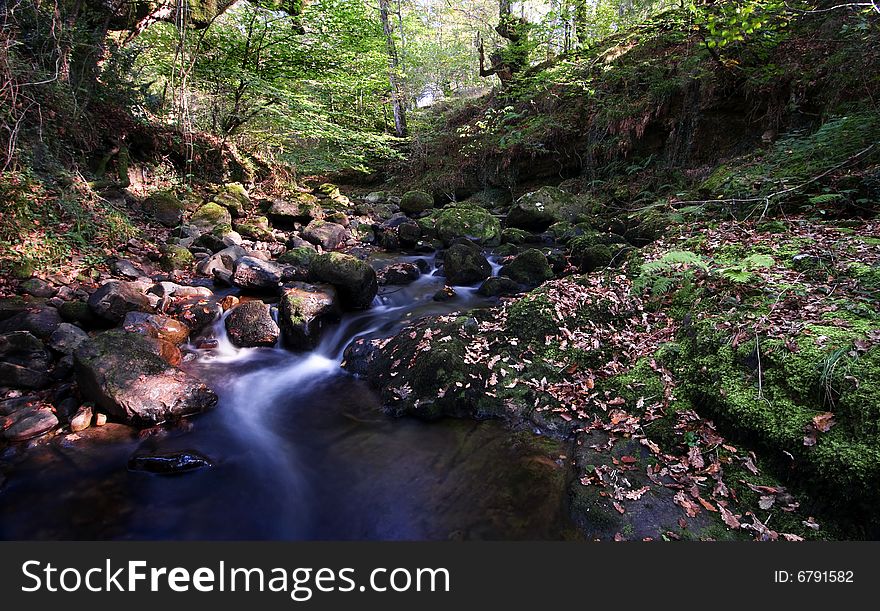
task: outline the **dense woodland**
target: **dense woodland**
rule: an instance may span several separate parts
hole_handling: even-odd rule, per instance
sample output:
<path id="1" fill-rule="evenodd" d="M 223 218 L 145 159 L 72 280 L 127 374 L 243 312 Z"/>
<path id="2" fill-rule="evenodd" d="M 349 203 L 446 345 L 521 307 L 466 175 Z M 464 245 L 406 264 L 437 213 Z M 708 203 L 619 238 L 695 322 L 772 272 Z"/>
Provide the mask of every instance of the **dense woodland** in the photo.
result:
<path id="1" fill-rule="evenodd" d="M 518 450 L 534 457 L 505 502 L 516 506 L 518 485 L 565 518 L 553 534 L 510 527 L 495 536 L 606 539 L 876 539 L 880 533 L 880 309 L 880 6 L 875 1 L 681 0 L 6 0 L 0 8 L 0 507 L 46 448 L 68 448 L 118 440 L 199 426 L 202 413 L 229 400 L 197 366 L 225 345 L 302 354 L 319 349 L 335 324 L 393 302 L 395 293 L 429 275 L 441 284 L 411 299 L 441 310 L 407 312 L 393 332 L 353 335 L 338 364 L 371 387 L 385 414 L 426 420 L 501 420 Z M 126 468 L 151 473 L 212 467 L 208 456 L 134 455 Z"/>

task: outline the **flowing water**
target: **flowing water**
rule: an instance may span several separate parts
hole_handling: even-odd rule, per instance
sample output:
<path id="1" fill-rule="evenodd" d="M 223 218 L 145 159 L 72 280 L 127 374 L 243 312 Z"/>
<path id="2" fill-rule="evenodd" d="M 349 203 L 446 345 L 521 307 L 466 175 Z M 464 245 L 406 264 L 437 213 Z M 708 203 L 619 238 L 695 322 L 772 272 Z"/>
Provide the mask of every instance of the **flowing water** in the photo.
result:
<path id="1" fill-rule="evenodd" d="M 451 538 L 554 539 L 571 535 L 564 507 L 565 471 L 548 458 L 563 453 L 563 448 L 529 434 L 513 434 L 497 422 L 445 421 L 430 423 L 384 416 L 376 392 L 340 367 L 345 347 L 357 337 L 389 335 L 417 317 L 483 307 L 488 303 L 470 287 L 456 287 L 458 297 L 450 302 L 433 302 L 432 295 L 444 285 L 431 257 L 426 259 L 430 270 L 409 286 L 384 288 L 369 311 L 348 315 L 326 331 L 318 349 L 302 355 L 276 348 L 236 349 L 226 338 L 222 319 L 210 330 L 220 344 L 212 351 L 199 351 L 186 368 L 206 379 L 221 398 L 216 410 L 192 419 L 190 428 L 136 439 L 109 431 L 92 440 L 59 438 L 16 459 L 10 449 L 2 459 L 13 465 L 0 495 L 0 538 L 155 539 L 447 539 Z M 131 454 L 176 450 L 197 451 L 214 461 L 213 467 L 171 477 L 127 470 L 126 465 Z M 374 265 L 416 260 L 418 256 L 373 261 Z M 79 437 L 97 434 L 93 428 Z"/>

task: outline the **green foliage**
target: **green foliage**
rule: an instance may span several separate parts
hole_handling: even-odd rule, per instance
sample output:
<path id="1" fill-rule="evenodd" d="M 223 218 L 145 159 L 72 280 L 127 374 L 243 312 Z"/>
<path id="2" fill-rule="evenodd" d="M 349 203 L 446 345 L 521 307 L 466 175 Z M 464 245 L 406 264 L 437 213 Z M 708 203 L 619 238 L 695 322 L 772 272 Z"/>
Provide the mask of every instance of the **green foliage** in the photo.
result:
<path id="1" fill-rule="evenodd" d="M 717 271 L 722 277 L 732 282 L 740 284 L 751 282 L 756 278 L 755 270 L 770 268 L 776 265 L 775 260 L 771 256 L 763 254 L 753 254 L 738 262 L 736 265 L 721 268 Z"/>
<path id="2" fill-rule="evenodd" d="M 653 296 L 659 296 L 669 292 L 672 288 L 692 279 L 697 269 L 706 273 L 709 269 L 709 265 L 701 255 L 688 251 L 669 251 L 659 259 L 641 265 L 639 274 L 633 282 L 633 291 L 641 292 L 647 289 Z"/>

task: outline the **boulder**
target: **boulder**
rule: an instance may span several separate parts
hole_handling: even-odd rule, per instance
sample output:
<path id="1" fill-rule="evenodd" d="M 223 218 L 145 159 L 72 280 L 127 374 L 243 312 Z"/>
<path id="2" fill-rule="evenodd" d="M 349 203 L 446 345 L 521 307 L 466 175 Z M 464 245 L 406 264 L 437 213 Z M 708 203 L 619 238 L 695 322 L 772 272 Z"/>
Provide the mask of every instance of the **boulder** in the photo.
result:
<path id="1" fill-rule="evenodd" d="M 267 305 L 261 301 L 255 300 L 241 303 L 232 309 L 225 320 L 225 327 L 230 340 L 235 345 L 239 347 L 271 347 L 275 345 L 280 333 L 279 327 L 273 319 Z"/>
<path id="2" fill-rule="evenodd" d="M 109 281 L 100 287 L 89 297 L 88 304 L 92 311 L 100 318 L 114 324 L 121 322 L 126 314 L 131 311 L 147 311 L 151 309 L 149 299 L 141 292 L 139 284 L 120 281 Z"/>
<path id="3" fill-rule="evenodd" d="M 236 261 L 232 280 L 235 285 L 244 289 L 266 290 L 276 288 L 282 279 L 282 268 L 277 264 L 250 256 L 245 256 Z"/>
<path id="4" fill-rule="evenodd" d="M 323 218 L 323 212 L 316 197 L 310 194 L 297 194 L 294 199 L 286 200 L 275 200 L 268 211 L 268 217 L 274 221 L 290 224 L 298 222 L 301 223 L 307 223 L 313 220 Z"/>
<path id="5" fill-rule="evenodd" d="M 95 314 L 85 301 L 74 300 L 65 302 L 59 306 L 58 311 L 60 316 L 63 321 L 76 324 L 90 329 L 106 325 L 107 322 L 95 315 Z"/>
<path id="6" fill-rule="evenodd" d="M 181 246 L 173 245 L 167 245 L 163 250 L 160 260 L 160 265 L 163 270 L 169 272 L 180 270 L 187 270 L 191 268 L 194 262 L 194 258 L 190 250 Z"/>
<path id="7" fill-rule="evenodd" d="M 123 259 L 119 259 L 112 264 L 113 271 L 117 274 L 129 280 L 135 280 L 144 276 L 145 276 L 144 272 L 130 261 Z"/>
<path id="8" fill-rule="evenodd" d="M 233 245 L 223 249 L 209 257 L 205 259 L 197 265 L 197 272 L 202 275 L 212 277 L 218 269 L 231 275 L 235 267 L 235 262 L 247 254 L 245 250 L 239 246 Z"/>
<path id="9" fill-rule="evenodd" d="M 0 322 L 0 334 L 15 331 L 27 331 L 43 340 L 48 340 L 62 322 L 61 316 L 58 310 L 52 306 L 31 306 Z"/>
<path id="10" fill-rule="evenodd" d="M 316 347 L 320 337 L 321 328 L 326 324 L 338 320 L 340 315 L 340 308 L 337 293 L 332 285 L 315 285 L 304 283 L 295 283 L 284 291 L 280 305 L 279 318 L 284 345 L 295 350 L 308 350 Z"/>
<path id="11" fill-rule="evenodd" d="M 37 404 L 19 409 L 6 418 L 0 421 L 1 430 L 0 435 L 4 440 L 16 442 L 28 440 L 42 435 L 55 429 L 60 424 L 57 417 L 50 406 L 46 404 Z"/>
<path id="12" fill-rule="evenodd" d="M 489 297 L 511 296 L 522 292 L 519 283 L 507 277 L 501 276 L 496 277 L 491 277 L 485 280 L 478 290 L 478 294 Z"/>
<path id="13" fill-rule="evenodd" d="M 235 231 L 245 237 L 256 240 L 267 241 L 272 241 L 275 239 L 270 226 L 268 218 L 264 216 L 260 216 L 248 220 L 245 222 L 234 225 Z"/>
<path id="14" fill-rule="evenodd" d="M 506 222 L 506 226 L 532 231 L 544 231 L 550 226 L 560 221 L 573 221 L 577 220 L 579 209 L 576 199 L 571 195 L 555 187 L 543 187 L 536 191 L 528 193 L 519 198 L 510 208 Z"/>
<path id="15" fill-rule="evenodd" d="M 484 209 L 476 207 L 453 207 L 444 209 L 436 216 L 435 229 L 438 237 L 447 245 L 451 244 L 455 239 L 463 237 L 481 245 L 492 246 L 499 244 L 501 236 L 501 225 L 497 218 Z"/>
<path id="16" fill-rule="evenodd" d="M 433 208 L 435 203 L 432 195 L 427 192 L 416 190 L 405 193 L 400 202 L 400 209 L 407 214 L 412 215 L 419 214 Z"/>
<path id="17" fill-rule="evenodd" d="M 347 309 L 359 310 L 369 308 L 378 291 L 378 285 L 376 273 L 370 265 L 350 255 L 338 253 L 327 253 L 316 257 L 312 261 L 309 268 L 311 277 L 320 282 L 331 284 L 337 289 L 342 306 Z"/>
<path id="18" fill-rule="evenodd" d="M 320 245 L 325 251 L 331 251 L 336 249 L 346 241 L 349 236 L 347 230 L 340 224 L 318 220 L 313 220 L 302 232 L 302 237 L 308 241 L 316 245 Z"/>
<path id="19" fill-rule="evenodd" d="M 217 395 L 198 379 L 168 364 L 157 352 L 156 344 L 143 336 L 118 330 L 112 330 L 100 334 L 83 343 L 74 354 L 77 383 L 83 397 L 93 402 L 102 410 L 123 422 L 140 426 L 150 426 L 209 410 L 217 403 Z"/>
<path id="20" fill-rule="evenodd" d="M 176 451 L 146 454 L 137 454 L 131 457 L 128 462 L 128 470 L 139 471 L 164 475 L 172 475 L 185 473 L 213 466 L 211 460 L 198 452 L 187 450 L 183 451 Z"/>
<path id="21" fill-rule="evenodd" d="M 500 274 L 529 287 L 535 287 L 547 280 L 552 279 L 554 275 L 546 257 L 542 252 L 536 249 L 529 249 L 519 254 L 509 263 L 500 269 Z"/>
<path id="22" fill-rule="evenodd" d="M 217 299 L 198 296 L 194 296 L 176 300 L 167 307 L 166 313 L 183 322 L 190 330 L 191 334 L 196 334 L 219 319 L 223 312 L 223 308 Z"/>
<path id="23" fill-rule="evenodd" d="M 169 228 L 174 227 L 180 224 L 183 218 L 185 207 L 173 192 L 165 190 L 152 193 L 143 203 L 142 207 L 145 213 L 162 225 Z"/>
<path id="24" fill-rule="evenodd" d="M 301 267 L 308 267 L 313 259 L 317 256 L 316 250 L 310 246 L 301 246 L 290 249 L 277 259 L 277 263 Z"/>
<path id="25" fill-rule="evenodd" d="M 245 188 L 239 183 L 230 183 L 223 186 L 219 192 L 214 196 L 213 202 L 227 209 L 233 217 L 241 217 L 250 206 L 250 198 Z"/>
<path id="26" fill-rule="evenodd" d="M 456 244 L 447 249 L 444 255 L 444 269 L 448 284 L 456 285 L 471 285 L 483 281 L 491 275 L 492 268 L 488 261 L 479 249 L 462 244 Z"/>
<path id="27" fill-rule="evenodd" d="M 7 386 L 15 388 L 39 389 L 46 386 L 51 382 L 47 372 L 52 362 L 51 355 L 40 340 L 29 331 L 16 331 L 0 335 L 0 386 Z"/>
<path id="28" fill-rule="evenodd" d="M 403 262 L 390 265 L 381 269 L 378 273 L 378 281 L 380 285 L 406 285 L 412 283 L 420 277 L 421 273 L 420 269 L 416 264 Z"/>
<path id="29" fill-rule="evenodd" d="M 33 277 L 21 282 L 18 289 L 25 294 L 40 298 L 48 298 L 52 297 L 58 292 L 56 288 L 46 281 L 35 277 Z"/>
<path id="30" fill-rule="evenodd" d="M 155 284 L 147 290 L 148 293 L 161 297 L 171 297 L 180 298 L 201 297 L 210 298 L 214 296 L 213 292 L 206 287 L 198 286 L 181 285 L 170 281 L 163 281 Z"/>
<path id="31" fill-rule="evenodd" d="M 137 312 L 129 312 L 123 322 L 123 327 L 127 331 L 167 341 L 176 346 L 185 342 L 189 336 L 190 330 L 187 325 L 173 318 L 167 316 Z"/>
<path id="32" fill-rule="evenodd" d="M 410 220 L 397 225 L 397 236 L 400 244 L 407 247 L 411 247 L 418 243 L 422 236 L 422 230 L 418 223 Z"/>
<path id="33" fill-rule="evenodd" d="M 72 324 L 66 323 L 62 323 L 51 336 L 49 342 L 49 346 L 58 353 L 66 355 L 70 355 L 89 337 L 87 333 L 80 328 Z"/>
<path id="34" fill-rule="evenodd" d="M 201 206 L 197 211 L 193 213 L 190 219 L 190 224 L 193 225 L 206 232 L 213 231 L 219 227 L 224 226 L 231 226 L 232 221 L 232 217 L 229 211 L 224 207 L 212 202 Z"/>

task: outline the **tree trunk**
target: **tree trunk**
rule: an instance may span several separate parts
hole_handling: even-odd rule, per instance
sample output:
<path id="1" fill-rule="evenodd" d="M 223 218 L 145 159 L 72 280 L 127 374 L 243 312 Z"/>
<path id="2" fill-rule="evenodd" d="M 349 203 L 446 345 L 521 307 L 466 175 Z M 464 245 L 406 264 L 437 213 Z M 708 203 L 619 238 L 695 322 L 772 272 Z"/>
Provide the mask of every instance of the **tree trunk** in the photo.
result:
<path id="1" fill-rule="evenodd" d="M 389 81 L 390 85 L 395 129 L 395 134 L 399 137 L 406 137 L 407 131 L 405 104 L 405 99 L 401 82 L 399 68 L 399 61 L 394 40 L 394 33 L 389 14 L 389 0 L 379 0 L 380 16 L 386 40 L 389 68 Z"/>

